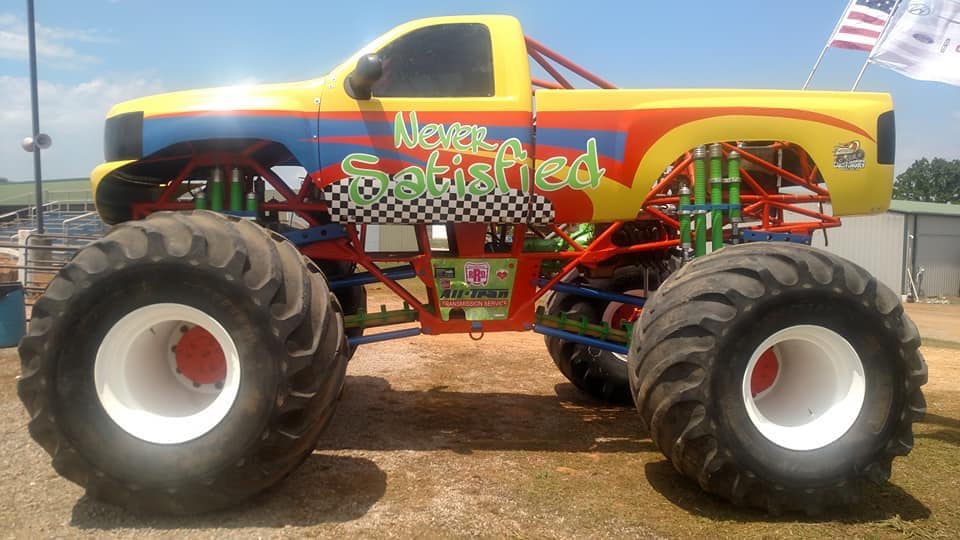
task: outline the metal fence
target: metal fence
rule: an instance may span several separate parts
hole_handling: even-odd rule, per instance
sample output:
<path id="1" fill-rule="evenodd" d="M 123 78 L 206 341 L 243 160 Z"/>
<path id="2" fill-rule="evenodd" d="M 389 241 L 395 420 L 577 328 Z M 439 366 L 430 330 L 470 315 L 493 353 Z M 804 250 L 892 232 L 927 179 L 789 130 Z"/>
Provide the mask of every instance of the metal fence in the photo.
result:
<path id="1" fill-rule="evenodd" d="M 45 232 L 52 234 L 67 234 L 96 235 L 105 232 L 106 227 L 95 213 L 95 205 L 89 201 L 58 201 L 43 204 L 43 209 L 45 224 Z M 28 206 L 0 215 L 0 237 L 9 237 L 24 229 L 34 229 L 36 225 L 36 206 Z"/>
<path id="2" fill-rule="evenodd" d="M 77 251 L 103 235 L 108 227 L 100 220 L 91 201 L 58 200 L 43 205 L 45 232 L 41 235 L 36 230 L 36 207 L 31 205 L 0 216 L 0 281 L 17 281 L 23 284 L 29 319 L 30 308 L 56 274 L 73 256 Z"/>
<path id="3" fill-rule="evenodd" d="M 12 272 L 16 270 L 16 278 L 23 286 L 29 315 L 29 308 L 45 289 L 56 274 L 78 251 L 98 238 L 100 236 L 90 235 L 41 234 L 28 230 L 23 230 L 17 234 L 14 241 L 0 241 L 0 251 L 7 260 L 0 264 L 0 270 L 7 271 L 7 279 L 12 281 Z"/>

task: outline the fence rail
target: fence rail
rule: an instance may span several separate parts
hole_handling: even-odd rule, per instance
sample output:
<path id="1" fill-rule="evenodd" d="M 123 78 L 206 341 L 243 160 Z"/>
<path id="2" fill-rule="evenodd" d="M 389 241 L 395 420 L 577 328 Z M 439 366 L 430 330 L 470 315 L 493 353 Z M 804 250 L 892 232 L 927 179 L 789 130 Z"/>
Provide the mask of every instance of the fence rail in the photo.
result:
<path id="1" fill-rule="evenodd" d="M 0 215 L 0 269 L 5 279 L 19 281 L 24 288 L 28 320 L 33 304 L 46 288 L 48 283 L 72 258 L 76 252 L 102 236 L 106 229 L 89 200 L 58 200 L 42 205 L 47 225 L 43 235 L 35 231 L 36 208 L 31 206 Z"/>

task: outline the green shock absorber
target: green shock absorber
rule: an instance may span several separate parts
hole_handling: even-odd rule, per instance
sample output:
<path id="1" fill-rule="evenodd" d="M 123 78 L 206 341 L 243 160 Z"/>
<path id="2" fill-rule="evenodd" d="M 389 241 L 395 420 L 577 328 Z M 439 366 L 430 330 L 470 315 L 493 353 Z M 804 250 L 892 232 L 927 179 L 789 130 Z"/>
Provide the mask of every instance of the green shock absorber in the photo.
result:
<path id="1" fill-rule="evenodd" d="M 716 143 L 711 145 L 709 149 L 710 165 L 710 180 L 711 192 L 710 199 L 711 205 L 723 205 L 722 194 L 722 164 L 723 150 L 720 144 Z M 717 251 L 723 247 L 723 215 L 722 210 L 716 206 L 711 211 L 711 230 L 712 250 Z"/>
<path id="2" fill-rule="evenodd" d="M 246 199 L 246 211 L 256 213 L 258 208 L 256 196 L 255 192 L 252 191 L 247 194 Z"/>
<path id="3" fill-rule="evenodd" d="M 231 172 L 231 179 L 229 188 L 230 198 L 230 210 L 235 211 L 241 211 L 244 207 L 243 180 L 242 172 L 239 168 L 234 167 Z"/>
<path id="4" fill-rule="evenodd" d="M 206 190 L 202 189 L 195 195 L 194 202 L 195 209 L 204 210 L 208 208 L 208 203 L 205 191 Z"/>
<path id="5" fill-rule="evenodd" d="M 738 242 L 739 232 L 739 223 L 742 221 L 740 203 L 740 157 L 739 153 L 735 151 L 731 151 L 728 155 L 728 169 L 727 182 L 729 182 L 729 197 L 731 229 L 732 237 L 734 242 Z"/>
<path id="6" fill-rule="evenodd" d="M 214 211 L 223 211 L 223 206 L 224 194 L 222 169 L 215 167 L 212 171 L 210 186 L 210 209 Z"/>
<path id="7" fill-rule="evenodd" d="M 707 181 L 706 174 L 706 147 L 700 146 L 693 151 L 694 163 L 694 205 L 700 208 L 694 211 L 695 219 L 695 233 L 694 254 L 697 258 L 706 254 L 706 212 L 702 209 L 706 204 L 706 185 Z"/>
<path id="8" fill-rule="evenodd" d="M 688 185 L 683 181 L 679 187 L 679 204 L 678 206 L 681 248 L 681 256 L 683 261 L 689 260 L 692 253 L 691 230 L 691 213 L 689 209 L 690 201 L 690 190 Z"/>

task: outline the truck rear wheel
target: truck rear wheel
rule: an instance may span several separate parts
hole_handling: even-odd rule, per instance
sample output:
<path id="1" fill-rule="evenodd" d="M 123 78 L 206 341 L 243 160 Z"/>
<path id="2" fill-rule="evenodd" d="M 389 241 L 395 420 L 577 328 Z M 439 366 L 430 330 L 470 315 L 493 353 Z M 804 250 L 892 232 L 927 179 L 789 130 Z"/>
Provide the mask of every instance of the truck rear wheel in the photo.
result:
<path id="1" fill-rule="evenodd" d="M 82 251 L 61 271 L 35 305 L 30 329 L 20 346 L 22 373 L 17 390 L 30 414 L 30 435 L 52 456 L 53 466 L 60 474 L 85 488 L 89 495 L 136 511 L 184 514 L 204 512 L 235 504 L 280 481 L 310 454 L 331 415 L 344 380 L 347 350 L 339 304 L 329 291 L 319 269 L 300 255 L 292 244 L 250 222 L 233 220 L 211 212 L 153 214 L 144 221 L 125 223 Z"/>
<path id="2" fill-rule="evenodd" d="M 667 281 L 646 305 L 633 337 L 643 337 L 630 351 L 629 372 L 636 403 L 650 436 L 678 471 L 696 480 L 703 489 L 737 503 L 776 512 L 801 510 L 813 514 L 828 506 L 845 504 L 854 499 L 862 479 L 883 483 L 889 478 L 893 457 L 909 453 L 913 444 L 912 423 L 922 418 L 926 407 L 919 387 L 926 382 L 926 366 L 918 350 L 920 337 L 894 294 L 863 269 L 832 254 L 804 246 L 763 243 L 730 247 L 692 262 Z"/>
<path id="3" fill-rule="evenodd" d="M 633 403 L 627 374 L 627 356 L 574 343 L 554 337 L 546 336 L 545 341 L 549 354 L 563 375 L 580 390 L 597 399 L 614 404 L 629 405 Z M 564 314 L 569 320 L 578 321 L 584 319 L 596 324 L 608 323 L 611 328 L 620 329 L 623 320 L 632 321 L 639 317 L 641 311 L 639 307 L 618 302 L 598 301 L 581 296 L 561 293 L 551 293 L 547 303 L 547 314 L 555 317 Z M 664 272 L 653 266 L 649 266 L 622 268 L 613 279 L 583 279 L 584 285 L 610 292 L 645 297 L 660 284 Z"/>

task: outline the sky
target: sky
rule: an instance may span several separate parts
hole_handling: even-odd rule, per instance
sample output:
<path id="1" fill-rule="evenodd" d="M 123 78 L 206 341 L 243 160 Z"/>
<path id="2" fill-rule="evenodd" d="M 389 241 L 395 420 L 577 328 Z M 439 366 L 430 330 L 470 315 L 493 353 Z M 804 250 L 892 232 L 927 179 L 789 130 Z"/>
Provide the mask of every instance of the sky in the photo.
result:
<path id="1" fill-rule="evenodd" d="M 86 176 L 102 159 L 103 117 L 112 105 L 123 100 L 166 91 L 226 85 L 303 80 L 318 77 L 389 28 L 407 20 L 438 15 L 499 13 L 517 16 L 528 34 L 622 88 L 772 88 L 799 89 L 845 6 L 846 0 L 781 1 L 777 0 L 693 0 L 670 2 L 643 0 L 594 0 L 590 2 L 562 0 L 486 0 L 482 2 L 447 0 L 362 1 L 292 0 L 269 2 L 259 0 L 37 0 L 41 130 L 53 136 L 53 147 L 43 153 L 44 179 Z M 960 88 L 939 83 L 917 81 L 871 65 L 859 89 L 892 93 L 897 111 L 898 172 L 920 157 L 960 158 Z M 32 179 L 32 156 L 20 149 L 20 141 L 31 132 L 25 0 L 1 0 L 0 5 L 0 176 L 14 181 Z M 867 55 L 861 52 L 830 49 L 810 88 L 848 91 Z"/>

